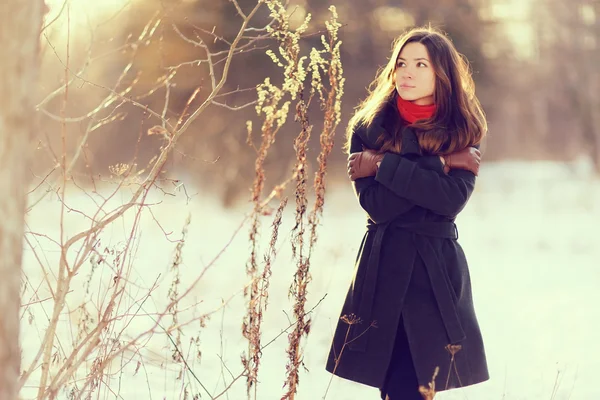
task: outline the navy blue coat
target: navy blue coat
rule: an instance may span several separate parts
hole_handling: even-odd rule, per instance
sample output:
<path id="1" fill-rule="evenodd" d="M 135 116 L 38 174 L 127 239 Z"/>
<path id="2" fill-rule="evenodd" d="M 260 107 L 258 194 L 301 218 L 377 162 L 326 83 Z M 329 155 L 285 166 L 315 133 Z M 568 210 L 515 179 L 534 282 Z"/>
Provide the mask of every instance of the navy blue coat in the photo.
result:
<path id="1" fill-rule="evenodd" d="M 474 189 L 475 175 L 468 170 L 454 169 L 445 175 L 438 156 L 422 156 L 414 130 L 405 126 L 401 131 L 402 149 L 400 154 L 386 152 L 375 177 L 360 178 L 352 183 L 358 202 L 367 214 L 367 226 L 355 261 L 355 274 L 340 315 L 325 369 L 337 376 L 381 389 L 390 363 L 398 324 L 402 317 L 419 383 L 428 388 L 437 366 L 439 370 L 435 382 L 436 391 L 471 385 L 489 379 L 484 347 L 474 308 L 467 260 L 458 240 L 458 230 L 454 221 L 469 199 Z M 362 146 L 377 150 L 376 139 L 380 134 L 391 135 L 398 121 L 396 108 L 389 103 L 369 127 L 359 126 L 352 134 L 350 152 L 362 152 Z"/>

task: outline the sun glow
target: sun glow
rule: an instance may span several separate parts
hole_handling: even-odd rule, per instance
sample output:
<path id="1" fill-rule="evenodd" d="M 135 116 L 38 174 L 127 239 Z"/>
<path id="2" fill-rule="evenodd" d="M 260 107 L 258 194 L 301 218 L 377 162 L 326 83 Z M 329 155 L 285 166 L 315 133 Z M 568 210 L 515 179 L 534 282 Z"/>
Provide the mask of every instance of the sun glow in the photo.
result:
<path id="1" fill-rule="evenodd" d="M 69 31 L 73 34 L 81 32 L 82 29 L 88 30 L 102 21 L 122 11 L 132 4 L 135 0 L 103 0 L 99 1 L 81 0 L 45 0 L 49 10 L 44 19 L 44 26 L 54 35 L 66 36 Z"/>

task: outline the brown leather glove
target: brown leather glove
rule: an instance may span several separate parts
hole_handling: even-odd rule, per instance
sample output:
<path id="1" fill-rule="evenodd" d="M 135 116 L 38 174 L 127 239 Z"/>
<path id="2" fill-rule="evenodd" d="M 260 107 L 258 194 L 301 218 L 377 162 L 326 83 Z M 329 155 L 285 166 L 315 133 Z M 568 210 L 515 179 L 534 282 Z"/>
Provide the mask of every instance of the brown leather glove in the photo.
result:
<path id="1" fill-rule="evenodd" d="M 348 163 L 347 165 L 349 178 L 353 181 L 360 178 L 376 175 L 378 164 L 383 158 L 384 154 L 379 154 L 373 150 L 367 149 L 364 151 L 350 154 L 348 158 Z"/>
<path id="2" fill-rule="evenodd" d="M 446 163 L 446 167 L 450 169 L 464 169 L 468 170 L 472 172 L 476 175 L 478 175 L 479 168 L 481 160 L 481 153 L 477 148 L 473 147 L 468 147 L 460 151 L 449 154 L 444 157 Z"/>

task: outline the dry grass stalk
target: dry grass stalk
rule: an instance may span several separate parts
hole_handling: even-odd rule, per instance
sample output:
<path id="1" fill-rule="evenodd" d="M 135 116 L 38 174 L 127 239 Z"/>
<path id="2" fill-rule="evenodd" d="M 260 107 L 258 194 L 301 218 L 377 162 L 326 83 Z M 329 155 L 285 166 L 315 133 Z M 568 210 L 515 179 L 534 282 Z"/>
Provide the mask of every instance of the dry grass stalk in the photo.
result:
<path id="1" fill-rule="evenodd" d="M 420 386 L 419 391 L 425 400 L 433 400 L 436 394 L 435 389 L 435 380 L 439 372 L 439 367 L 436 367 L 433 374 L 431 382 L 429 383 L 429 387 Z"/>
<path id="2" fill-rule="evenodd" d="M 353 326 L 361 324 L 362 320 L 354 314 L 352 313 L 348 315 L 344 315 L 339 318 L 348 325 L 344 339 L 344 342 L 340 351 L 338 355 L 334 353 L 335 361 L 334 368 L 322 399 L 326 399 L 329 390 L 335 373 L 339 365 L 342 356 L 347 345 L 348 345 L 362 336 L 367 333 L 369 329 L 373 328 L 377 328 L 376 321 L 374 321 L 362 332 L 354 338 L 352 340 L 348 340 L 351 331 Z"/>
<path id="3" fill-rule="evenodd" d="M 272 260 L 268 255 L 262 274 L 259 270 L 257 259 L 260 217 L 270 213 L 261 197 L 265 182 L 264 161 L 277 133 L 287 118 L 291 101 L 283 101 L 288 94 L 292 100 L 299 99 L 296 108 L 296 120 L 300 122 L 301 132 L 294 142 L 297 153 L 297 162 L 290 179 L 275 188 L 271 195 L 279 196 L 290 180 L 296 180 L 296 209 L 301 211 L 296 213 L 295 237 L 292 241 L 292 250 L 295 257 L 298 242 L 302 250 L 304 218 L 307 206 L 306 194 L 306 147 L 312 128 L 309 124 L 307 115 L 310 99 L 317 92 L 321 94 L 326 122 L 321 139 L 323 147 L 319 159 L 320 169 L 315 179 L 315 186 L 318 200 L 314 215 L 322 209 L 324 193 L 324 178 L 327 156 L 331 150 L 336 126 L 339 122 L 339 113 L 343 82 L 339 51 L 336 16 L 328 24 L 331 38 L 330 43 L 323 42 L 325 49 L 320 51 L 314 49 L 311 53 L 312 86 L 308 102 L 304 100 L 303 95 L 307 73 L 304 64 L 306 57 L 300 57 L 300 37 L 307 30 L 310 19 L 309 14 L 302 25 L 294 31 L 290 30 L 289 17 L 283 5 L 278 1 L 267 1 L 274 22 L 266 28 L 270 35 L 276 38 L 279 44 L 278 55 L 270 49 L 267 53 L 277 65 L 283 68 L 284 81 L 281 87 L 274 86 L 268 78 L 258 87 L 257 113 L 264 117 L 261 129 L 261 141 L 255 164 L 255 177 L 252 189 L 252 199 L 254 206 L 250 235 L 251 251 L 246 270 L 251 282 L 245 293 L 248 298 L 248 311 L 241 330 L 249 342 L 248 354 L 242 357 L 242 362 L 247 374 L 247 393 L 249 398 L 253 385 L 255 398 L 257 397 L 256 384 L 261 354 L 261 325 L 263 318 L 263 312 L 267 305 L 270 271 Z M 306 267 L 299 267 L 294 282 L 301 282 L 298 293 L 302 300 L 295 302 L 294 314 L 297 319 L 294 330 L 290 336 L 292 342 L 288 351 L 291 362 L 288 366 L 288 377 L 289 393 L 295 393 L 298 367 L 300 360 L 296 355 L 302 332 L 308 333 L 309 324 L 304 319 L 304 310 L 306 286 L 309 280 L 307 276 L 307 260 L 300 255 L 301 261 Z M 283 209 L 288 202 L 284 199 L 278 209 L 268 253 L 275 256 L 274 247 Z M 319 68 L 329 71 L 330 90 L 325 89 L 321 82 Z M 248 144 L 252 145 L 251 137 L 252 125 L 248 122 Z M 322 53 L 330 53 L 332 61 L 324 60 Z M 292 294 L 297 286 L 293 284 Z M 323 97 L 326 91 L 328 98 Z"/>
<path id="4" fill-rule="evenodd" d="M 53 42 L 46 40 L 65 72 L 65 84 L 49 93 L 36 107 L 44 116 L 62 124 L 62 151 L 57 156 L 49 145 L 42 145 L 57 163 L 32 191 L 28 211 L 33 210 L 48 193 L 57 193 L 61 206 L 59 240 L 43 233 L 27 231 L 25 239 L 40 266 L 43 278 L 39 284 L 27 283 L 22 292 L 32 298 L 22 310 L 34 322 L 34 308 L 45 313 L 49 303 L 48 325 L 38 350 L 21 376 L 19 384 L 22 388 L 41 370 L 37 399 L 52 399 L 67 391 L 71 399 L 89 398 L 109 392 L 118 396 L 110 382 L 123 376 L 126 365 L 135 365 L 134 375 L 146 369 L 147 360 L 139 351 L 158 333 L 165 333 L 172 346 L 172 362 L 180 366 L 181 398 L 200 398 L 193 388 L 197 383 L 212 400 L 224 395 L 236 381 L 245 376 L 248 390 L 255 384 L 263 349 L 277 338 L 261 346 L 261 323 L 267 306 L 272 265 L 277 254 L 275 247 L 288 198 L 281 199 L 272 225 L 271 238 L 261 271 L 257 260 L 260 217 L 272 214 L 268 204 L 273 197 L 280 197 L 287 184 L 296 180 L 297 223 L 292 244 L 298 267 L 290 293 L 294 296 L 294 320 L 284 332 L 291 328 L 286 398 L 292 398 L 297 389 L 301 337 L 309 332 L 311 310 L 305 311 L 310 255 L 316 240 L 316 227 L 324 204 L 326 163 L 332 148 L 335 129 L 338 123 L 343 84 L 335 8 L 328 24 L 329 40 L 322 39 L 324 50 L 312 50 L 308 70 L 304 65 L 307 57 L 300 57 L 299 40 L 308 27 L 309 16 L 301 27 L 291 32 L 284 6 L 277 0 L 260 1 L 247 13 L 233 0 L 242 22 L 228 49 L 214 52 L 199 34 L 194 40 L 183 35 L 176 25 L 171 25 L 181 39 L 197 46 L 205 52 L 205 58 L 188 63 L 209 65 L 210 93 L 200 98 L 198 89 L 189 98 L 177 120 L 172 122 L 166 116 L 170 98 L 170 86 L 181 65 L 166 68 L 167 73 L 158 79 L 154 88 L 141 94 L 134 93 L 140 77 L 130 74 L 136 53 L 154 41 L 156 32 L 164 32 L 166 19 L 157 12 L 148 22 L 136 39 L 124 46 L 131 58 L 111 88 L 85 79 L 85 71 L 93 62 L 91 47 L 82 69 L 74 71 L 69 57 L 63 60 Z M 185 319 L 182 303 L 214 262 L 206 266 L 195 280 L 183 287 L 180 273 L 182 251 L 190 220 L 186 220 L 180 239 L 173 239 L 156 218 L 149 197 L 153 192 L 175 195 L 164 186 L 178 183 L 162 177 L 167 160 L 181 136 L 210 105 L 230 108 L 217 100 L 237 92 L 222 93 L 233 57 L 268 36 L 275 38 L 280 47 L 279 55 L 268 53 L 283 67 L 284 83 L 278 88 L 268 79 L 258 87 L 258 100 L 237 108 L 253 105 L 264 119 L 261 129 L 262 139 L 255 166 L 256 176 L 252 190 L 253 209 L 251 235 L 252 251 L 246 268 L 251 280 L 246 292 L 249 298 L 248 311 L 242 331 L 249 341 L 248 355 L 244 357 L 244 369 L 219 395 L 213 396 L 187 363 L 192 346 L 197 348 L 196 357 L 200 358 L 199 337 L 191 338 L 187 356 L 181 338 L 182 328 L 197 321 L 202 329 L 211 312 Z M 110 179 L 88 175 L 93 191 L 89 192 L 73 175 L 75 164 L 82 156 L 89 171 L 87 146 L 90 135 L 103 126 L 128 117 L 117 110 L 125 102 L 142 109 L 151 129 L 142 120 L 133 161 L 112 166 Z M 145 214 L 154 220 L 169 242 L 176 244 L 171 270 L 173 278 L 167 293 L 168 305 L 154 312 L 146 312 L 144 305 L 163 286 L 159 276 L 150 287 L 139 287 L 133 276 L 135 257 L 140 239 L 140 222 Z M 295 101 L 301 132 L 296 140 L 297 162 L 291 177 L 263 197 L 265 178 L 263 164 L 277 133 L 287 118 L 291 102 Z M 306 117 L 311 100 L 317 92 L 325 115 L 318 169 L 314 182 L 317 199 L 308 220 L 311 230 L 308 251 L 303 250 L 307 204 L 307 146 L 312 127 Z M 66 115 L 70 86 L 78 82 L 103 91 L 107 94 L 93 109 L 78 118 Z M 162 137 L 162 146 L 147 165 L 138 166 L 137 154 L 144 134 Z M 70 206 L 67 186 L 74 186 L 95 204 L 92 213 Z M 67 125 L 86 124 L 74 154 L 68 155 Z M 104 245 L 106 231 L 118 223 L 129 230 L 120 245 Z M 60 253 L 57 270 L 53 268 L 37 247 L 42 240 L 56 246 Z M 250 22 L 261 6 L 266 4 L 272 12 L 272 20 L 265 28 L 251 28 Z M 67 213 L 80 215 L 90 224 L 76 234 L 68 234 L 65 226 Z M 63 315 L 77 313 L 77 325 L 70 344 L 58 333 L 64 329 Z M 165 90 L 165 108 L 154 111 L 143 104 L 144 98 L 159 90 Z M 74 305 L 72 294 L 82 278 L 85 295 L 84 303 Z M 150 318 L 154 323 L 138 332 L 131 329 L 132 322 L 139 317 Z M 62 95 L 62 115 L 55 115 L 48 108 L 48 103 Z M 115 208 L 109 208 L 126 187 L 132 195 Z M 99 192 L 99 182 L 114 185 L 110 192 L 104 195 Z M 310 91 L 305 101 L 307 71 L 312 73 Z M 51 297 L 39 297 L 42 284 Z M 320 71 L 327 73 L 328 87 L 323 83 Z M 169 326 L 163 321 L 170 317 Z"/>
<path id="5" fill-rule="evenodd" d="M 282 398 L 293 399 L 299 383 L 299 369 L 302 364 L 301 338 L 310 332 L 311 320 L 306 318 L 305 308 L 310 280 L 310 257 L 317 238 L 316 232 L 319 219 L 324 204 L 326 163 L 332 148 L 335 129 L 340 120 L 341 100 L 344 82 L 339 50 L 341 45 L 337 35 L 340 25 L 337 21 L 336 7 L 331 6 L 332 17 L 327 24 L 329 43 L 322 35 L 323 51 L 312 50 L 309 68 L 312 72 L 310 96 L 306 103 L 300 91 L 295 120 L 300 121 L 301 131 L 295 142 L 296 154 L 296 165 L 294 169 L 297 173 L 296 184 L 296 223 L 293 230 L 292 243 L 293 254 L 297 259 L 297 269 L 289 293 L 294 300 L 294 315 L 299 321 L 289 337 L 287 376 L 286 383 L 287 391 Z M 324 126 L 320 137 L 321 151 L 318 157 L 319 167 L 314 179 L 315 203 L 308 219 L 311 234 L 307 254 L 303 256 L 304 242 L 304 218 L 307 206 L 306 170 L 307 166 L 306 149 L 312 128 L 308 120 L 308 106 L 315 92 L 319 93 L 322 108 L 324 112 Z M 320 77 L 320 70 L 326 70 L 330 88 L 325 88 Z M 321 54 L 328 54 L 330 59 L 323 58 Z"/>
<path id="6" fill-rule="evenodd" d="M 172 322 L 168 332 L 176 331 L 176 335 L 174 341 L 174 348 L 172 351 L 172 360 L 176 363 L 183 363 L 183 358 L 180 350 L 181 346 L 181 328 L 179 325 L 178 310 L 179 306 L 179 302 L 176 301 L 179 296 L 180 274 L 180 270 L 179 268 L 182 261 L 182 252 L 188 230 L 191 220 L 191 216 L 188 215 L 182 230 L 182 238 L 176 245 L 175 252 L 171 268 L 173 275 L 171 286 L 168 291 L 168 297 L 172 306 L 167 310 L 170 314 L 172 318 Z"/>
<path id="7" fill-rule="evenodd" d="M 451 356 L 450 365 L 446 382 L 446 388 L 448 388 L 449 383 L 450 375 L 453 369 L 456 374 L 457 379 L 459 380 L 459 383 L 462 387 L 462 383 L 460 381 L 460 376 L 457 369 L 455 359 L 455 355 L 462 349 L 462 345 L 455 345 L 449 344 L 446 346 L 446 350 L 450 353 Z"/>
<path id="8" fill-rule="evenodd" d="M 254 207 L 252 215 L 250 236 L 251 250 L 250 258 L 247 263 L 246 271 L 251 281 L 250 286 L 245 289 L 244 294 L 248 298 L 247 313 L 242 324 L 242 333 L 248 341 L 248 354 L 242 356 L 242 363 L 247 373 L 247 393 L 250 398 L 250 390 L 256 383 L 261 354 L 261 335 L 260 326 L 262 322 L 263 302 L 266 306 L 266 297 L 268 293 L 259 289 L 261 283 L 267 287 L 270 274 L 265 271 L 271 267 L 266 265 L 261 275 L 259 271 L 257 258 L 260 221 L 261 216 L 268 213 L 265 208 L 262 197 L 265 181 L 264 163 L 270 147 L 274 142 L 277 133 L 284 123 L 288 113 L 289 101 L 280 104 L 285 95 L 285 91 L 271 84 L 269 77 L 257 88 L 258 98 L 256 109 L 258 115 L 265 115 L 261 131 L 261 143 L 255 163 L 255 177 L 252 188 L 252 200 Z M 287 198 L 280 206 L 274 227 L 274 242 L 277 238 L 276 230 L 281 222 L 281 213 L 287 202 Z M 252 125 L 248 122 L 248 143 L 251 144 L 251 135 Z M 271 246 L 275 244 L 272 239 Z M 262 274 L 263 279 L 259 279 Z"/>
<path id="9" fill-rule="evenodd" d="M 206 314 L 183 322 L 179 319 L 180 305 L 199 280 L 182 289 L 178 277 L 183 241 L 179 241 L 176 248 L 173 285 L 168 295 L 169 305 L 153 314 L 145 314 L 143 304 L 158 289 L 158 281 L 139 296 L 139 290 L 132 279 L 134 250 L 138 243 L 140 221 L 145 211 L 152 213 L 148 197 L 153 190 L 165 191 L 161 185 L 172 183 L 161 177 L 167 160 L 179 138 L 210 105 L 218 105 L 215 99 L 223 95 L 222 89 L 227 79 L 232 57 L 248 44 L 240 44 L 248 35 L 251 20 L 263 3 L 258 1 L 249 13 L 244 14 L 238 32 L 227 51 L 213 53 L 206 44 L 206 62 L 210 65 L 211 92 L 197 102 L 197 90 L 189 99 L 178 121 L 174 124 L 164 117 L 168 104 L 169 83 L 177 71 L 171 70 L 157 82 L 157 89 L 165 85 L 166 101 L 164 110 L 153 111 L 141 103 L 148 94 L 133 96 L 138 79 L 128 79 L 136 52 L 152 43 L 154 34 L 163 22 L 157 13 L 142 30 L 137 40 L 128 44 L 131 59 L 111 88 L 86 80 L 83 71 L 91 64 L 91 54 L 80 71 L 73 71 L 69 57 L 62 61 L 54 44 L 47 40 L 64 69 L 66 83 L 46 96 L 37 106 L 46 117 L 62 122 L 62 152 L 57 156 L 46 146 L 60 168 L 53 168 L 35 188 L 49 187 L 29 203 L 29 212 L 49 193 L 58 193 L 61 204 L 61 227 L 59 241 L 43 233 L 27 232 L 28 240 L 43 272 L 43 280 L 52 296 L 50 300 L 42 300 L 37 295 L 39 285 L 29 285 L 24 290 L 29 294 L 33 289 L 32 300 L 23 311 L 32 314 L 31 307 L 38 307 L 45 313 L 44 304 L 51 303 L 48 324 L 39 349 L 22 375 L 19 384 L 21 388 L 29 382 L 35 371 L 40 371 L 38 399 L 51 399 L 69 388 L 73 398 L 87 398 L 104 386 L 110 392 L 107 381 L 116 360 L 122 365 L 127 365 L 123 357 L 158 332 L 175 333 L 174 357 L 177 362 L 185 361 L 181 352 L 180 329 L 194 321 L 205 322 Z M 96 191 L 96 177 L 88 177 L 95 190 L 89 194 L 72 176 L 73 169 L 81 154 L 85 156 L 89 135 L 102 126 L 125 116 L 116 111 L 124 101 L 138 107 L 162 130 L 152 129 L 147 134 L 162 134 L 164 144 L 146 168 L 137 169 L 136 156 L 131 163 L 117 165 L 112 168 L 114 188 L 106 197 Z M 78 81 L 108 93 L 99 105 L 81 117 L 68 117 L 65 110 L 69 100 L 69 86 Z M 129 226 L 129 232 L 120 248 L 102 250 L 100 244 L 107 229 L 121 221 Z M 60 251 L 58 269 L 53 271 L 33 245 L 32 238 L 41 238 L 55 244 Z M 93 280 L 100 280 L 101 284 L 84 304 L 73 305 L 70 296 L 79 276 L 87 276 L 87 294 Z M 66 189 L 69 184 L 81 189 L 97 206 L 91 214 L 70 206 Z M 74 156 L 67 156 L 66 124 L 88 122 Z M 65 343 L 58 333 L 64 324 L 62 316 L 71 309 L 80 311 L 79 322 L 71 343 Z M 68 235 L 65 228 L 66 212 L 81 214 L 89 223 L 89 227 L 73 235 Z M 142 316 L 150 316 L 155 323 L 141 332 L 125 334 L 133 319 Z M 107 207 L 126 186 L 132 189 L 132 195 L 114 210 Z M 62 115 L 53 115 L 45 106 L 60 94 L 63 100 Z M 169 328 L 162 328 L 161 321 L 170 315 L 173 322 Z M 263 29 L 257 29 L 256 40 L 269 36 Z M 77 376 L 86 364 L 90 366 L 82 380 Z M 145 364 L 140 357 L 136 372 Z M 53 175 L 57 170 L 61 175 L 55 181 Z M 94 272 L 102 267 L 101 276 Z M 161 226 L 167 240 L 172 241 Z M 135 350 L 130 361 L 139 354 Z M 141 125 L 138 147 L 143 130 Z M 122 374 L 122 368 L 118 368 L 117 374 Z M 35 189 L 30 195 L 38 195 Z M 89 264 L 91 271 L 85 272 Z"/>

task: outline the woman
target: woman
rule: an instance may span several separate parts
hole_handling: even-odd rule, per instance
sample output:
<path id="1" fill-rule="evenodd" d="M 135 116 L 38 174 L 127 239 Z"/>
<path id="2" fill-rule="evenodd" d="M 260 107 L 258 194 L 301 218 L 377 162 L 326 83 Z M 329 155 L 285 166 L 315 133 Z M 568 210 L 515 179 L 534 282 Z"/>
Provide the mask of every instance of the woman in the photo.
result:
<path id="1" fill-rule="evenodd" d="M 467 63 L 443 34 L 434 29 L 412 29 L 397 40 L 389 62 L 372 83 L 374 88 L 350 121 L 345 149 L 350 151 L 348 170 L 358 201 L 368 215 L 367 228 L 357 256 L 355 274 L 338 322 L 326 368 L 335 375 L 381 389 L 381 399 L 400 400 L 432 398 L 435 392 L 472 385 L 489 379 L 484 347 L 473 304 L 468 265 L 462 249 L 457 241 L 458 233 L 454 220 L 466 204 L 473 190 L 479 166 L 479 145 L 487 130 L 484 114 L 474 92 L 474 86 Z"/>

